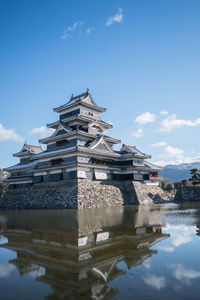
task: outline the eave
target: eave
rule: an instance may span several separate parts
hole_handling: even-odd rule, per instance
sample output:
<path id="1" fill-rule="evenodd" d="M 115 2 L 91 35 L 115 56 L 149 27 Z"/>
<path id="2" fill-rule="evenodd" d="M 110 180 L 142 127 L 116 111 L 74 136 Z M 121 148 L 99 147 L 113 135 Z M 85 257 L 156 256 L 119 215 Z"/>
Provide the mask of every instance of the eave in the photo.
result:
<path id="1" fill-rule="evenodd" d="M 47 144 L 52 141 L 55 141 L 60 140 L 64 138 L 66 138 L 70 136 L 79 135 L 77 136 L 84 137 L 94 139 L 97 137 L 96 135 L 85 132 L 81 130 L 73 130 L 75 131 L 68 132 L 68 133 L 56 136 L 52 136 L 42 139 L 39 140 L 40 143 Z M 113 144 L 118 144 L 122 142 L 119 140 L 108 136 L 104 136 L 105 140 Z"/>
<path id="2" fill-rule="evenodd" d="M 149 171 L 156 172 L 163 172 L 164 170 L 164 168 L 159 167 L 147 161 L 144 162 L 144 163 L 149 169 Z"/>
<path id="3" fill-rule="evenodd" d="M 95 120 L 91 118 L 82 116 L 80 113 L 79 115 L 70 117 L 70 118 L 63 119 L 62 122 L 64 123 L 68 123 L 68 122 L 76 120 L 77 121 L 84 121 L 88 123 L 94 122 L 98 123 L 106 129 L 110 129 L 113 128 L 113 125 L 110 124 L 101 120 Z M 52 123 L 47 124 L 47 127 L 50 128 L 57 128 L 57 127 L 60 123 L 62 121 L 58 120 Z"/>
<path id="4" fill-rule="evenodd" d="M 129 157 L 143 159 L 151 159 L 151 155 L 140 155 L 132 153 L 127 153 L 125 154 L 119 154 L 123 157 Z"/>
<path id="5" fill-rule="evenodd" d="M 98 106 L 87 103 L 81 100 L 79 100 L 74 103 L 67 105 L 66 104 L 55 108 L 53 109 L 54 111 L 59 113 L 69 108 L 72 108 L 78 106 L 76 105 L 81 105 L 94 110 L 101 112 L 105 112 L 106 110 L 107 109 L 99 106 Z"/>
<path id="6" fill-rule="evenodd" d="M 61 163 L 61 165 L 53 166 L 44 167 L 35 169 L 31 169 L 30 172 L 31 173 L 35 172 L 34 173 L 44 172 L 46 171 L 59 169 L 59 170 L 70 168 L 77 167 L 77 162 L 73 162 L 71 163 L 67 163 L 62 165 Z"/>
<path id="7" fill-rule="evenodd" d="M 27 157 L 31 156 L 30 152 L 26 151 L 28 152 L 18 152 L 13 154 L 13 157 L 22 157 L 27 156 Z"/>
<path id="8" fill-rule="evenodd" d="M 151 168 L 151 170 L 149 167 L 148 171 L 149 169 L 149 172 L 158 172 L 156 173 L 161 172 L 163 172 L 163 169 L 159 168 L 161 169 L 155 169 Z"/>
<path id="9" fill-rule="evenodd" d="M 43 139 L 40 139 L 39 141 L 40 143 L 47 144 L 52 141 L 56 141 L 61 139 L 66 138 L 70 136 L 76 135 L 81 136 L 92 138 L 95 138 L 95 136 L 93 135 L 80 130 L 74 130 L 74 131 L 64 134 L 56 136 L 51 136 L 47 138 Z"/>
<path id="10" fill-rule="evenodd" d="M 28 182 L 32 182 L 32 177 L 28 176 L 26 177 L 21 178 L 23 177 L 20 178 L 8 178 L 4 180 L 4 182 L 11 183 L 12 182 L 16 182 L 21 183 L 19 182 L 23 183 L 26 182 L 24 183 Z"/>
<path id="11" fill-rule="evenodd" d="M 3 170 L 8 172 L 20 170 L 25 170 L 31 167 L 35 167 L 38 163 L 37 161 L 33 161 L 35 162 L 31 162 L 26 164 L 19 164 L 9 167 L 3 169 Z"/>
<path id="12" fill-rule="evenodd" d="M 118 144 L 121 143 L 121 140 L 113 138 L 108 136 L 104 136 L 105 140 L 110 143 L 114 144 Z"/>
<path id="13" fill-rule="evenodd" d="M 62 155 L 69 152 L 73 152 L 77 150 L 77 147 L 75 146 L 71 147 L 70 147 L 66 149 L 60 149 L 49 151 L 45 151 L 41 153 L 37 154 L 33 156 L 34 159 L 38 159 L 47 157 L 58 156 Z"/>
<path id="14" fill-rule="evenodd" d="M 32 156 L 32 159 L 37 159 L 48 158 L 48 156 L 51 160 L 51 157 L 60 157 L 64 155 L 69 153 L 73 153 L 76 155 L 81 155 L 79 154 L 88 155 L 86 156 L 91 155 L 98 157 L 108 158 L 108 157 L 118 160 L 118 159 L 122 161 L 131 159 L 135 158 L 137 157 L 136 156 L 132 154 L 127 155 L 123 155 L 116 151 L 111 152 L 107 151 L 96 150 L 88 149 L 87 147 L 79 146 L 74 146 L 64 149 L 60 149 L 49 151 L 45 151 L 43 152 Z M 155 169 L 152 169 L 148 168 L 149 171 Z M 159 172 L 159 170 L 158 169 L 154 170 Z M 141 158 L 142 157 L 138 157 L 136 158 Z"/>
<path id="15" fill-rule="evenodd" d="M 75 154 L 85 153 L 88 154 L 94 154 L 105 157 L 113 157 L 113 158 L 122 160 L 131 159 L 135 157 L 136 156 L 130 155 L 122 155 L 118 152 L 117 151 L 113 151 L 112 153 L 105 151 L 96 150 L 88 149 L 87 147 L 75 146 L 74 147 L 70 147 L 65 149 L 61 149 L 49 151 L 45 151 L 41 153 L 32 156 L 33 159 L 38 159 L 43 158 L 57 156 L 55 157 L 60 157 L 60 155 L 63 155 L 71 152 L 75 152 Z M 136 157 L 139 158 L 141 157 Z"/>
<path id="16" fill-rule="evenodd" d="M 77 149 L 79 151 L 85 153 L 97 154 L 97 155 L 105 157 L 111 157 L 121 159 L 128 158 L 126 159 L 134 158 L 131 156 L 125 156 L 127 157 L 122 156 L 119 152 L 115 151 L 112 152 L 99 150 L 95 149 L 91 149 L 84 147 L 78 146 Z"/>
<path id="17" fill-rule="evenodd" d="M 35 169 L 31 169 L 30 171 L 31 173 L 44 172 L 52 170 L 57 170 L 55 169 L 63 170 L 63 169 L 67 171 L 67 169 L 74 168 L 80 168 L 78 167 L 84 168 L 88 168 L 105 170 L 116 171 L 122 174 L 130 173 L 134 171 L 142 171 L 148 173 L 149 170 L 145 167 L 141 168 L 130 167 L 124 166 L 118 166 L 110 165 L 110 166 L 98 164 L 91 163 L 75 162 L 73 163 L 63 164 L 56 166 L 52 166 Z"/>

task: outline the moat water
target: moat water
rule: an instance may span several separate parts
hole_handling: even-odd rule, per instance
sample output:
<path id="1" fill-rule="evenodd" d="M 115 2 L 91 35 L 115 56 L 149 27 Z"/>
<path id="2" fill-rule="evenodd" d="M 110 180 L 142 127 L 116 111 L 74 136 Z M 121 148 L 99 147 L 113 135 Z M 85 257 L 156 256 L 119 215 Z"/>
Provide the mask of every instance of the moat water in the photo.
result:
<path id="1" fill-rule="evenodd" d="M 200 299 L 200 204 L 174 204 L 147 206 L 136 206 L 82 210 L 43 210 L 21 211 L 0 211 L 0 299 L 86 299 L 186 299 Z"/>

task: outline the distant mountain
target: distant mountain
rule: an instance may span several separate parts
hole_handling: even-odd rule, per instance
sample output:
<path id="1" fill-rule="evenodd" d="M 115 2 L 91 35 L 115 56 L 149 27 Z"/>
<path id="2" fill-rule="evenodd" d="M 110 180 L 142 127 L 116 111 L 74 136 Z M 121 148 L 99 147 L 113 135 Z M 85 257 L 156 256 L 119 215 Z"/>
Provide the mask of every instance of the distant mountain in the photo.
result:
<path id="1" fill-rule="evenodd" d="M 160 173 L 159 174 L 166 179 L 170 180 L 171 181 L 179 181 L 185 178 L 189 178 L 191 177 L 190 173 L 190 169 L 195 168 L 200 169 L 200 162 L 195 162 L 197 163 L 186 163 L 178 165 L 168 165 L 164 167 L 165 171 Z"/>

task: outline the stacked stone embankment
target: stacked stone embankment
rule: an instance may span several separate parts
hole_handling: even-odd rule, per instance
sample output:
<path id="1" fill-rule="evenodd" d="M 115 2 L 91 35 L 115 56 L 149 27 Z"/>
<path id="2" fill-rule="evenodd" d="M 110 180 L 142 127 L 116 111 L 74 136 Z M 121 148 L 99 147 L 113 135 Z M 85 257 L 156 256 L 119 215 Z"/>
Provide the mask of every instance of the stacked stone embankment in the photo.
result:
<path id="1" fill-rule="evenodd" d="M 77 180 L 71 180 L 70 182 L 68 181 L 48 183 L 41 183 L 35 184 L 31 187 L 25 188 L 20 188 L 13 190 L 9 190 L 7 194 L 3 198 L 0 202 L 0 208 L 5 209 L 41 209 L 46 208 L 44 209 L 57 208 L 77 208 L 77 197 L 78 191 L 77 184 Z"/>
<path id="2" fill-rule="evenodd" d="M 81 179 L 74 179 L 60 182 L 42 183 L 38 183 L 29 188 L 21 189 L 9 190 L 7 194 L 0 200 L 0 209 L 20 209 L 63 208 L 77 208 L 79 209 L 128 205 L 137 204 L 141 204 L 162 203 L 170 200 L 169 196 L 159 187 L 155 186 L 148 186 L 142 183 L 130 181 L 96 181 Z"/>
<path id="3" fill-rule="evenodd" d="M 200 186 L 181 186 L 177 191 L 177 192 L 175 196 L 175 202 L 200 202 Z"/>
<path id="4" fill-rule="evenodd" d="M 94 208 L 101 207 L 120 206 L 125 205 L 138 204 L 138 200 L 133 186 L 132 181 L 110 181 L 106 182 L 102 181 L 92 181 L 78 180 L 78 208 Z"/>
<path id="5" fill-rule="evenodd" d="M 161 189 L 161 187 L 152 185 L 147 185 L 143 183 L 134 181 L 136 182 L 133 182 L 134 187 L 138 200 L 139 204 L 147 204 L 160 203 L 164 203 L 168 202 L 172 200 L 170 195 Z"/>

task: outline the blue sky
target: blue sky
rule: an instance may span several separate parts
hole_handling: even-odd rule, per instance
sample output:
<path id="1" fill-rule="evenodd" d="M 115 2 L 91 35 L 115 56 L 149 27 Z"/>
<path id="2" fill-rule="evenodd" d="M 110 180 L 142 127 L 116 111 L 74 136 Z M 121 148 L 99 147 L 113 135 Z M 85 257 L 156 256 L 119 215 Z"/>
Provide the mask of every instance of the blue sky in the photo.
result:
<path id="1" fill-rule="evenodd" d="M 1 38 L 0 77 L 0 166 L 4 167 L 18 162 L 11 154 L 17 152 L 25 140 L 29 143 L 36 143 L 40 137 L 48 134 L 44 126 L 58 118 L 57 114 L 53 112 L 53 108 L 66 102 L 72 94 L 77 94 L 89 88 L 94 99 L 100 106 L 107 107 L 107 112 L 101 116 L 103 120 L 112 122 L 115 126 L 107 134 L 121 139 L 123 143 L 135 145 L 144 152 L 152 155 L 152 161 L 161 164 L 200 161 L 200 142 L 199 138 L 200 116 L 200 1 L 188 0 L 122 0 L 83 0 L 16 1 L 0 0 L 0 34 Z"/>

